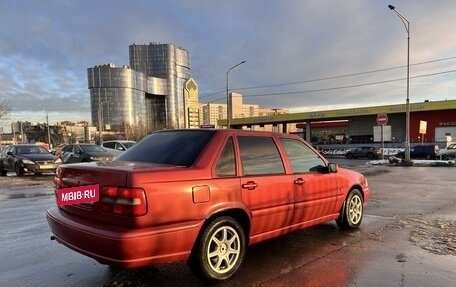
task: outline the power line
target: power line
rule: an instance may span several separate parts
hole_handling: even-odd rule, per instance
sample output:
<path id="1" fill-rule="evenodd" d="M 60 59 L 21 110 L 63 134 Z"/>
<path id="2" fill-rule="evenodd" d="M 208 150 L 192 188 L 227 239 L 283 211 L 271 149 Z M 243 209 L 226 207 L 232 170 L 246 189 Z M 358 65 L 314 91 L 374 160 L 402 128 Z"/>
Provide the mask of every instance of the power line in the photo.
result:
<path id="1" fill-rule="evenodd" d="M 344 89 L 351 88 L 355 88 L 364 86 L 375 85 L 379 84 L 392 82 L 406 80 L 406 78 L 401 78 L 397 79 L 393 79 L 381 81 L 366 83 L 351 85 L 334 87 L 318 89 L 307 90 L 288 92 L 275 93 L 261 94 L 243 95 L 243 97 L 260 97 L 267 96 L 286 95 L 295 94 L 308 93 L 326 91 Z M 452 73 L 456 72 L 456 70 L 450 70 L 448 71 L 438 72 L 434 73 L 415 76 L 409 78 L 412 79 L 420 78 L 439 75 L 444 74 Z"/>
<path id="2" fill-rule="evenodd" d="M 306 83 L 322 81 L 329 80 L 344 78 L 362 75 L 376 73 L 391 70 L 398 69 L 407 67 L 403 65 L 401 66 L 397 66 L 367 71 L 334 76 L 306 80 L 291 82 L 266 85 L 255 86 L 247 87 L 233 88 L 233 90 L 247 90 L 265 88 L 285 86 Z M 433 63 L 445 61 L 452 60 L 456 59 L 456 55 L 455 56 L 449 57 L 438 59 L 432 60 L 415 63 L 409 66 L 415 66 Z M 221 90 L 221 91 L 202 96 L 199 98 L 204 98 L 225 92 L 225 90 Z M 219 98 L 221 99 L 212 100 L 211 102 L 221 100 L 226 98 Z"/>
<path id="3" fill-rule="evenodd" d="M 208 97 L 222 93 L 226 92 L 226 90 L 223 90 L 216 92 L 206 95 L 200 96 L 200 98 L 204 98 Z"/>
<path id="4" fill-rule="evenodd" d="M 406 78 L 400 78 L 396 79 L 393 79 L 374 82 L 364 83 L 351 85 L 334 87 L 318 89 L 304 90 L 300 91 L 284 92 L 274 93 L 252 94 L 251 95 L 247 94 L 243 95 L 244 98 L 251 97 L 259 97 L 274 96 L 283 95 L 300 94 L 316 92 L 329 91 L 343 89 L 354 88 L 373 85 L 406 80 Z M 456 70 L 450 70 L 448 71 L 438 72 L 434 73 L 426 74 L 410 77 L 410 79 L 422 78 L 426 77 L 452 73 L 456 72 Z M 226 97 L 210 100 L 208 103 L 216 102 L 217 101 L 226 99 Z"/>
<path id="5" fill-rule="evenodd" d="M 315 82 L 329 80 L 344 78 L 362 75 L 376 73 L 391 70 L 398 69 L 407 67 L 403 64 L 402 66 L 398 66 L 387 68 L 378 69 L 369 71 L 354 73 L 342 75 L 334 76 L 327 77 L 300 81 L 285 83 L 273 84 L 269 85 L 257 86 L 250 87 L 236 88 L 236 90 L 245 90 L 272 87 L 291 85 L 299 84 L 304 83 Z M 415 66 L 432 63 L 456 59 L 456 55 L 452 57 L 450 57 L 439 59 L 427 61 L 415 63 L 409 66 Z"/>

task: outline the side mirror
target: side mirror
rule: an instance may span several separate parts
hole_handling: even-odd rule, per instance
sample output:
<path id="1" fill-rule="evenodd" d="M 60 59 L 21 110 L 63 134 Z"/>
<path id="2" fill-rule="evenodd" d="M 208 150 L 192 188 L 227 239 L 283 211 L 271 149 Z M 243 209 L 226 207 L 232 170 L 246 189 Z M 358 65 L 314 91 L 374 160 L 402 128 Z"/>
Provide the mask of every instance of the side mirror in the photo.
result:
<path id="1" fill-rule="evenodd" d="M 7 151 L 7 155 L 14 156 L 13 152 L 9 151 L 8 153 Z"/>
<path id="2" fill-rule="evenodd" d="M 338 170 L 338 164 L 334 163 L 329 163 L 328 166 L 328 171 L 331 173 L 336 173 Z"/>

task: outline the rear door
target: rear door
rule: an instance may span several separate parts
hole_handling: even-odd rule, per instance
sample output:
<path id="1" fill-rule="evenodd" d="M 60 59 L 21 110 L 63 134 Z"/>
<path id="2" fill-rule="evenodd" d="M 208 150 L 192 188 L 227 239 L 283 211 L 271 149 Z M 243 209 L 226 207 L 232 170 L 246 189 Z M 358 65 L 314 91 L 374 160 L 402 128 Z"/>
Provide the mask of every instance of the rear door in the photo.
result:
<path id="1" fill-rule="evenodd" d="M 269 237 L 286 233 L 285 228 L 290 225 L 293 214 L 293 207 L 294 199 L 292 177 L 285 172 L 285 167 L 274 138 L 272 136 L 262 135 L 255 136 L 239 135 L 237 138 L 239 148 L 240 160 L 242 171 L 241 182 L 242 198 L 244 202 L 250 209 L 252 213 L 251 228 L 251 237 L 263 235 Z"/>

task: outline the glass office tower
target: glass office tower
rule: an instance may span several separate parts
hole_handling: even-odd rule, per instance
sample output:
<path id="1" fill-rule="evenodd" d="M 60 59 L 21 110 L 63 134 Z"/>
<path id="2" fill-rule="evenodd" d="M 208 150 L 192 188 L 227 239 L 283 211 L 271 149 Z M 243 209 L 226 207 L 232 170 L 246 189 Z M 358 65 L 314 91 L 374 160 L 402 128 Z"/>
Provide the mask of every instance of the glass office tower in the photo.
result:
<path id="1" fill-rule="evenodd" d="M 119 132 L 130 134 L 129 138 L 139 138 L 153 131 L 168 128 L 184 128 L 188 126 L 185 115 L 184 86 L 190 77 L 190 71 L 189 54 L 185 49 L 169 44 L 150 43 L 142 45 L 134 44 L 129 47 L 130 66 L 116 67 L 112 64 L 98 65 L 88 69 L 88 86 L 90 91 L 92 123 L 104 131 Z"/>
<path id="2" fill-rule="evenodd" d="M 166 109 L 168 128 L 185 128 L 185 108 L 183 98 L 184 84 L 190 77 L 190 68 L 189 53 L 183 48 L 169 44 L 150 43 L 142 45 L 134 44 L 129 46 L 129 51 L 130 65 L 133 70 L 141 72 L 150 77 L 167 78 Z"/>

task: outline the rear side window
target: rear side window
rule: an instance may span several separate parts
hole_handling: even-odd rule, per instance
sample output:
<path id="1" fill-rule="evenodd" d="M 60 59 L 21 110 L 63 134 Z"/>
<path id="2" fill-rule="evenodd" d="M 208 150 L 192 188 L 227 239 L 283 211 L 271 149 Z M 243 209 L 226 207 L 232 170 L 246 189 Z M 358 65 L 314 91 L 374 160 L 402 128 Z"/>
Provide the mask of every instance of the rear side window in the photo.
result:
<path id="1" fill-rule="evenodd" d="M 178 130 L 176 131 L 162 131 L 153 133 L 116 158 L 115 161 L 123 161 L 144 162 L 183 166 L 191 166 L 201 153 L 216 131 L 182 130 Z"/>
<path id="2" fill-rule="evenodd" d="M 231 137 L 227 142 L 222 153 L 216 166 L 216 175 L 222 177 L 231 176 L 235 176 L 236 174 L 235 156 L 234 149 L 233 139 Z"/>
<path id="3" fill-rule="evenodd" d="M 115 142 L 105 142 L 104 144 L 103 142 L 103 147 L 114 149 L 115 147 Z"/>
<path id="4" fill-rule="evenodd" d="M 311 149 L 306 145 L 299 140 L 287 139 L 282 138 L 280 140 L 287 154 L 289 160 L 292 166 L 294 173 L 302 173 L 306 172 L 319 171 L 325 166 L 325 162 Z"/>
<path id="5" fill-rule="evenodd" d="M 245 176 L 254 175 L 277 174 L 281 174 L 285 173 L 284 166 L 277 147 L 274 142 L 272 137 L 239 136 L 238 138 L 241 160 L 243 171 Z"/>

